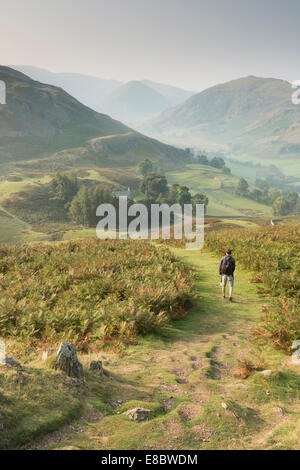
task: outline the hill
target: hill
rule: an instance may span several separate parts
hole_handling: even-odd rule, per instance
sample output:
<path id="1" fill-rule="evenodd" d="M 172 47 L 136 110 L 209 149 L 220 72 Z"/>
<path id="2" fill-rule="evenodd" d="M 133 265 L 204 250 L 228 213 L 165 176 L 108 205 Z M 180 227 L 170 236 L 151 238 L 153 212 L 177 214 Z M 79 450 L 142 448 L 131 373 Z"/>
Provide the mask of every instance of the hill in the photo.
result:
<path id="1" fill-rule="evenodd" d="M 124 84 L 120 81 L 110 79 L 106 79 L 77 73 L 56 73 L 39 67 L 24 65 L 12 65 L 11 67 L 27 75 L 34 80 L 60 87 L 84 104 L 97 111 L 101 111 L 101 104 L 104 99 Z M 193 95 L 195 92 L 187 90 L 161 83 L 154 82 L 150 80 L 142 80 L 139 82 L 156 91 L 166 99 L 168 107 L 176 105 Z"/>
<path id="2" fill-rule="evenodd" d="M 235 193 L 239 178 L 231 174 L 227 175 L 220 170 L 206 165 L 192 164 L 187 164 L 184 169 L 169 171 L 166 175 L 169 183 L 185 185 L 190 188 L 192 193 L 204 192 L 209 197 L 209 204 L 207 210 L 207 215 L 221 217 L 242 217 L 249 216 L 251 217 L 272 216 L 272 211 L 271 207 L 257 202 L 251 199 L 238 196 Z"/>
<path id="3" fill-rule="evenodd" d="M 96 110 L 96 104 L 115 89 L 119 87 L 122 83 L 116 80 L 110 80 L 82 74 L 74 73 L 54 73 L 48 70 L 32 66 L 12 65 L 13 68 L 27 75 L 34 80 L 63 88 L 68 93 L 87 106 L 91 107 L 92 109 Z"/>
<path id="4" fill-rule="evenodd" d="M 165 97 L 169 101 L 170 106 L 174 106 L 184 101 L 190 97 L 195 94 L 195 92 L 168 85 L 161 83 L 154 82 L 150 80 L 142 80 L 142 82 L 155 90 Z"/>
<path id="5" fill-rule="evenodd" d="M 0 143 L 1 149 L 0 158 L 1 162 L 9 160 L 23 160 L 44 155 L 48 155 L 54 151 L 64 148 L 76 146 L 93 137 L 124 133 L 128 132 L 129 128 L 105 115 L 97 113 L 82 104 L 63 90 L 59 88 L 34 81 L 25 75 L 7 67 L 0 67 L 0 80 L 5 81 L 7 94 L 6 105 L 0 105 Z"/>
<path id="6" fill-rule="evenodd" d="M 164 112 L 159 116 L 150 121 L 143 127 L 143 131 L 173 143 L 188 145 L 194 145 L 206 150 L 221 151 L 240 156 L 249 156 L 264 159 L 298 159 L 300 150 L 300 107 L 293 104 L 291 100 L 292 91 L 291 84 L 285 81 L 271 78 L 261 78 L 250 76 L 223 84 L 217 85 L 193 96 L 183 103 Z"/>
<path id="7" fill-rule="evenodd" d="M 145 119 L 159 113 L 172 105 L 162 94 L 146 84 L 139 81 L 130 81 L 111 93 L 113 94 L 106 97 L 99 107 L 108 114 L 116 118 L 126 122 L 136 121 Z"/>
<path id="8" fill-rule="evenodd" d="M 299 427 L 300 383 L 298 366 L 293 364 L 289 355 L 254 341 L 252 332 L 263 326 L 267 310 L 274 310 L 272 296 L 258 295 L 264 285 L 252 277 L 258 273 L 239 266 L 233 304 L 221 298 L 216 273 L 219 259 L 204 251 L 168 250 L 139 241 L 107 242 L 88 240 L 82 242 L 35 244 L 30 246 L 2 248 L 2 275 L 1 336 L 5 340 L 7 354 L 16 360 L 0 367 L 1 412 L 0 449 L 98 450 L 117 449 L 189 449 L 193 450 L 299 449 Z M 55 354 L 62 339 L 77 343 L 78 358 L 83 366 L 83 377 L 71 378 L 55 368 Z M 276 231 L 281 247 L 272 258 L 273 264 L 286 258 L 285 234 Z M 143 422 L 133 421 L 132 410 L 137 407 L 145 408 L 147 413 Z M 91 360 L 103 363 L 103 373 L 90 370 Z M 261 265 L 267 277 L 271 257 L 265 257 Z M 265 246 L 269 234 L 261 231 L 260 238 Z M 219 237 L 222 252 L 224 236 L 220 233 Z M 237 238 L 247 238 L 237 230 Z M 144 336 L 150 330 L 153 334 Z"/>
<path id="9" fill-rule="evenodd" d="M 184 159 L 186 153 L 182 151 L 145 137 L 119 122 L 112 119 L 108 116 L 94 111 L 82 104 L 62 89 L 35 81 L 23 74 L 8 67 L 0 67 L 0 79 L 6 83 L 7 95 L 7 105 L 0 105 L 0 164 L 19 161 L 45 158 L 60 151 L 68 149 L 68 154 L 77 155 L 86 144 L 91 139 L 111 136 L 116 143 L 117 136 L 130 135 L 131 149 L 136 149 L 134 153 L 137 160 L 146 154 L 148 158 L 166 160 L 170 159 L 179 161 Z M 97 148 L 97 154 L 105 148 L 105 159 L 109 161 L 109 151 L 108 146 L 103 144 Z M 118 146 L 118 156 L 120 162 L 124 151 L 128 153 L 129 149 Z M 138 154 L 141 149 L 141 142 L 143 142 L 143 151 Z"/>

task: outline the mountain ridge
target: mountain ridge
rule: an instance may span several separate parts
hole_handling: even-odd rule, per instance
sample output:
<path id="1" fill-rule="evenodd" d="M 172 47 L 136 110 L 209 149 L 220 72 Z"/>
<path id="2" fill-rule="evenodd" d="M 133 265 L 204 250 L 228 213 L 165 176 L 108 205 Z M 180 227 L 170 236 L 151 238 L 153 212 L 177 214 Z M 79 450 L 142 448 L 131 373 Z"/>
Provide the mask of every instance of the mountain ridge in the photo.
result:
<path id="1" fill-rule="evenodd" d="M 101 109 L 108 114 L 125 122 L 135 121 L 146 118 L 159 113 L 163 110 L 171 106 L 171 104 L 165 97 L 148 85 L 140 81 L 133 80 L 124 84 L 115 90 L 107 97 L 104 100 L 98 108 Z"/>
<path id="2" fill-rule="evenodd" d="M 140 130 L 158 138 L 162 138 L 173 144 L 179 144 L 184 140 L 186 145 L 196 145 L 212 150 L 220 150 L 238 154 L 259 156 L 263 154 L 263 158 L 279 158 L 283 155 L 287 158 L 298 158 L 300 151 L 300 107 L 295 106 L 291 101 L 292 89 L 291 84 L 283 80 L 248 76 L 211 87 L 191 97 L 181 104 L 166 111 L 139 127 Z"/>
<path id="3" fill-rule="evenodd" d="M 5 163 L 46 158 L 62 150 L 68 150 L 70 154 L 75 149 L 83 147 L 93 138 L 120 136 L 127 134 L 131 135 L 130 143 L 132 148 L 133 159 L 137 161 L 141 158 L 134 149 L 139 148 L 142 141 L 146 151 L 147 157 L 154 160 L 158 158 L 170 161 L 184 159 L 184 151 L 161 143 L 145 136 L 104 114 L 97 113 L 81 103 L 62 89 L 33 80 L 20 72 L 8 67 L 0 66 L 0 79 L 6 83 L 7 93 L 7 105 L 0 105 L 0 163 Z M 122 147 L 118 147 L 119 160 L 122 161 Z M 109 151 L 106 151 L 105 157 L 109 164 Z M 127 146 L 126 153 L 130 152 Z"/>

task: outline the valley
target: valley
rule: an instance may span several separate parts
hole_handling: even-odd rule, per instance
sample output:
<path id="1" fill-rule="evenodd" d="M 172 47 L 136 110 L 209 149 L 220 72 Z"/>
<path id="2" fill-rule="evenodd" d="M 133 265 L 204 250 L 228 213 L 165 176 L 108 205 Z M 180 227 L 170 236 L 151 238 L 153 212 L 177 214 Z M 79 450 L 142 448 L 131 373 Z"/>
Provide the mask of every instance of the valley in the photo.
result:
<path id="1" fill-rule="evenodd" d="M 299 449 L 299 365 L 292 362 L 293 342 L 299 339 L 299 182 L 299 113 L 286 102 L 287 82 L 250 77 L 221 85 L 198 94 L 147 80 L 122 83 L 73 74 L 52 74 L 47 71 L 28 69 L 33 78 L 13 69 L 0 66 L 0 79 L 7 81 L 8 103 L 0 107 L 0 336 L 5 342 L 5 361 L 0 367 L 0 449 L 130 450 L 141 449 L 195 450 Z M 130 201 L 146 204 L 205 204 L 205 249 L 193 251 L 183 249 L 185 240 L 97 240 L 96 235 L 96 209 L 100 203 L 111 203 L 117 209 L 119 193 L 130 195 Z M 237 264 L 233 303 L 221 297 L 218 270 L 219 260 L 229 246 L 233 249 Z M 76 354 L 77 373 L 59 363 L 57 351 L 63 341 L 71 345 Z M 128 126 L 128 121 L 141 121 L 159 111 L 163 113 L 138 127 L 143 134 Z M 81 83 L 89 83 L 90 92 L 73 97 L 67 91 L 79 92 Z M 98 113 L 100 104 L 106 104 L 109 115 Z"/>

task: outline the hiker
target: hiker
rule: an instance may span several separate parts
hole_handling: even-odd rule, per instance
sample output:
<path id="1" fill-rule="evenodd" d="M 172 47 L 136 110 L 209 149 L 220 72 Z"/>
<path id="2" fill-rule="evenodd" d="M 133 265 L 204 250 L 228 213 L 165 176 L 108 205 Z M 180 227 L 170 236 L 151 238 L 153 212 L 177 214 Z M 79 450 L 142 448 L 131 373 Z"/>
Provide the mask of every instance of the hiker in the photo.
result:
<path id="1" fill-rule="evenodd" d="M 228 249 L 225 256 L 221 259 L 219 269 L 219 273 L 222 277 L 221 276 L 222 295 L 224 299 L 225 297 L 225 290 L 227 282 L 228 280 L 229 286 L 229 301 L 232 301 L 233 288 L 234 282 L 234 274 L 233 274 L 235 270 L 235 259 L 231 256 L 232 250 Z"/>

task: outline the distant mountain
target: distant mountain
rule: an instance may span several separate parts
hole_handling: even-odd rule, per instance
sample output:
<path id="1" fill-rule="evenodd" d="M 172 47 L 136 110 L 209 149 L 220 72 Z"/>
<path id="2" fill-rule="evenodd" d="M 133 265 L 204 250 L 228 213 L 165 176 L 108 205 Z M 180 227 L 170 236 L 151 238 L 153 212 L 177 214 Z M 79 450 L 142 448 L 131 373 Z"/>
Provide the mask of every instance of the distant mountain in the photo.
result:
<path id="1" fill-rule="evenodd" d="M 148 80 L 142 80 L 142 84 L 143 83 L 152 88 L 158 92 L 167 99 L 170 106 L 174 106 L 184 101 L 196 93 L 193 91 L 186 90 L 169 85 L 164 84 L 155 82 Z"/>
<path id="2" fill-rule="evenodd" d="M 264 159 L 272 158 L 299 159 L 300 151 L 300 107 L 293 104 L 291 100 L 292 91 L 291 84 L 282 80 L 250 76 L 212 87 L 191 97 L 183 103 L 164 112 L 139 128 L 146 133 L 172 143 L 181 144 L 187 146 L 193 145 L 212 151 L 220 150 L 237 155 L 255 156 Z"/>
<path id="3" fill-rule="evenodd" d="M 130 123 L 148 118 L 157 114 L 171 106 L 169 101 L 162 95 L 151 87 L 140 81 L 131 81 L 123 85 L 106 97 L 100 105 L 99 110 L 108 114 L 117 119 Z"/>
<path id="4" fill-rule="evenodd" d="M 96 110 L 96 105 L 115 89 L 119 87 L 122 83 L 115 80 L 109 80 L 86 75 L 74 73 L 54 73 L 50 71 L 32 66 L 12 65 L 13 68 L 27 75 L 31 78 L 40 82 L 60 87 L 84 104 Z"/>
<path id="5" fill-rule="evenodd" d="M 0 164 L 12 162 L 45 158 L 52 158 L 52 155 L 65 149 L 68 161 L 76 160 L 79 154 L 86 156 L 96 164 L 101 161 L 110 164 L 110 158 L 114 159 L 114 153 L 117 153 L 118 162 L 122 164 L 122 159 L 133 162 L 145 157 L 155 160 L 179 161 L 184 159 L 184 151 L 169 146 L 144 136 L 134 131 L 120 122 L 114 120 L 108 116 L 94 111 L 82 104 L 62 89 L 35 81 L 23 74 L 11 68 L 0 66 L 0 80 L 5 81 L 7 92 L 7 105 L 0 105 Z M 109 139 L 113 140 L 114 144 L 109 145 Z M 80 165 L 84 164 L 84 159 L 81 158 Z"/>
<path id="6" fill-rule="evenodd" d="M 11 65 L 12 68 L 25 74 L 34 80 L 44 83 L 60 87 L 84 104 L 95 110 L 100 112 L 105 111 L 106 104 L 102 101 L 113 99 L 113 92 L 126 84 L 116 80 L 111 80 L 75 73 L 54 73 L 48 70 L 33 66 L 21 65 Z M 160 96 L 160 98 L 156 97 L 155 101 L 159 104 L 159 99 L 165 104 L 154 108 L 155 112 L 150 114 L 146 112 L 146 118 L 152 115 L 160 112 L 183 101 L 195 93 L 194 92 L 185 90 L 169 85 L 158 83 L 148 80 L 143 80 L 139 82 L 156 91 Z M 145 104 L 146 110 L 148 109 L 147 100 L 147 92 L 148 88 L 145 88 Z M 122 118 L 117 115 L 116 118 Z"/>

